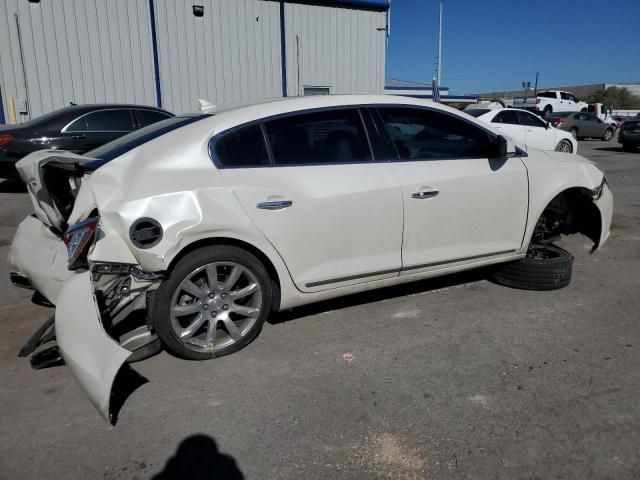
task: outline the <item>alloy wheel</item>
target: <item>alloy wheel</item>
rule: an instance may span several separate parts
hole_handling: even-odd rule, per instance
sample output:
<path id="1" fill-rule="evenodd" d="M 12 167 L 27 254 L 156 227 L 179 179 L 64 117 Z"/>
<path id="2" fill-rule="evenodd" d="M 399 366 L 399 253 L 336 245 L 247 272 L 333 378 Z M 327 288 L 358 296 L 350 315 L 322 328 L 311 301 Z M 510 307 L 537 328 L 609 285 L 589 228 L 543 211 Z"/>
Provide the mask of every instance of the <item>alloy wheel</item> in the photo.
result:
<path id="1" fill-rule="evenodd" d="M 260 315 L 262 304 L 262 289 L 256 275 L 243 265 L 231 261 L 209 263 L 194 270 L 184 278 L 175 291 L 171 302 L 170 319 L 171 327 L 177 339 L 188 349 L 198 352 L 215 352 L 228 347 L 242 340 L 251 330 Z"/>

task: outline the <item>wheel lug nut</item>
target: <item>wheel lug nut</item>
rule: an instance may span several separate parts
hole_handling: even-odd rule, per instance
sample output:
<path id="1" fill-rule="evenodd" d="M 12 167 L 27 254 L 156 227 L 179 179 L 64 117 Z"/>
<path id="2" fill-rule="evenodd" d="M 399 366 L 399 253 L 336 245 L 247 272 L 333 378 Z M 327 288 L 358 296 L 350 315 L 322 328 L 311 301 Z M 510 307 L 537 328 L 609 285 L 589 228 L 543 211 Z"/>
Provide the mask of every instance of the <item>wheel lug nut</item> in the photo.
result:
<path id="1" fill-rule="evenodd" d="M 223 299 L 227 297 L 227 294 L 226 293 L 222 293 L 221 295 L 221 299 L 222 297 Z"/>
<path id="2" fill-rule="evenodd" d="M 213 311 L 209 313 L 211 314 L 210 315 L 213 317 L 217 316 L 218 312 L 217 311 Z"/>
<path id="3" fill-rule="evenodd" d="M 209 309 L 208 308 L 208 305 L 206 304 L 205 304 L 201 307 L 205 310 Z"/>
<path id="4" fill-rule="evenodd" d="M 223 310 L 225 310 L 225 311 L 229 309 L 229 305 L 224 304 L 226 305 L 223 306 Z"/>
<path id="5" fill-rule="evenodd" d="M 214 293 L 209 293 L 208 296 L 211 300 L 212 299 L 215 297 Z"/>

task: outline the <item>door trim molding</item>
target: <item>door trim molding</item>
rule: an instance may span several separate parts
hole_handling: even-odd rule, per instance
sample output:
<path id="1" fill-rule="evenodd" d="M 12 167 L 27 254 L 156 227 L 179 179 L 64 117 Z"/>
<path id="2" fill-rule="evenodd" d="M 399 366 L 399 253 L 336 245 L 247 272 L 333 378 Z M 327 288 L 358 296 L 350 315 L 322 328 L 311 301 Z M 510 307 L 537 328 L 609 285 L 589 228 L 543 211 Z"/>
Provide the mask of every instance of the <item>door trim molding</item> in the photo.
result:
<path id="1" fill-rule="evenodd" d="M 305 284 L 305 287 L 309 288 L 348 281 L 352 280 L 383 275 L 393 273 L 400 273 L 406 271 L 419 269 L 473 260 L 507 254 L 516 252 L 516 249 L 511 249 L 502 251 L 484 254 L 465 257 L 410 266 L 399 269 L 390 269 L 366 273 L 347 276 L 312 282 Z"/>

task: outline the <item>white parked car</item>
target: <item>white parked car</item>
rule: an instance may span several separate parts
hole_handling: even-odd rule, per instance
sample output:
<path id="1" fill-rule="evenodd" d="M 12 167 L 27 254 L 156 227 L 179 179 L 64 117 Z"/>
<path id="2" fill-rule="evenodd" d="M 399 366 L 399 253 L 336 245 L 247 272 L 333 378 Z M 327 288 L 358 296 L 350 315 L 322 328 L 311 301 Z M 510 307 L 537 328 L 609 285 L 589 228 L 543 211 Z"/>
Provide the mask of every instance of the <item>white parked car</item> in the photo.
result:
<path id="1" fill-rule="evenodd" d="M 150 354 L 158 342 L 175 355 L 191 359 L 207 359 L 237 351 L 256 337 L 271 312 L 345 295 L 491 265 L 491 276 L 500 284 L 542 290 L 561 288 L 570 282 L 572 256 L 549 243 L 561 234 L 584 233 L 599 247 L 608 239 L 614 200 L 600 168 L 580 156 L 534 150 L 528 154 L 503 137 L 500 130 L 448 107 L 416 99 L 386 96 L 313 96 L 245 106 L 209 115 L 167 119 L 81 156 L 59 151 L 36 152 L 17 163 L 36 211 L 19 225 L 8 257 L 14 283 L 36 289 L 55 305 L 55 338 L 65 361 L 96 407 L 109 419 L 111 388 L 122 365 Z M 55 360 L 56 348 L 33 355 L 34 367 Z M 33 348 L 47 335 L 40 331 L 30 344 Z"/>
<path id="2" fill-rule="evenodd" d="M 479 108 L 467 110 L 465 112 L 492 126 L 503 133 L 524 146 L 544 150 L 552 150 L 569 153 L 577 153 L 578 142 L 570 133 L 553 127 L 548 122 L 525 110 L 505 108 L 495 109 L 487 109 Z"/>

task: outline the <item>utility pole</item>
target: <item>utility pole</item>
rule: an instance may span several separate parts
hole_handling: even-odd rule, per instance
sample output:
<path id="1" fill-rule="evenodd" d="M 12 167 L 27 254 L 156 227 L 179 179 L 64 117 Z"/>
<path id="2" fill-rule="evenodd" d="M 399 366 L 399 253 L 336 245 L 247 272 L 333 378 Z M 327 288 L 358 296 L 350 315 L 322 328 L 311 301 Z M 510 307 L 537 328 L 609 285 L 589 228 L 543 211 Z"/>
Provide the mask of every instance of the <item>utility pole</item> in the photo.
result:
<path id="1" fill-rule="evenodd" d="M 537 97 L 537 90 L 538 82 L 539 72 L 536 72 L 535 82 L 534 91 L 534 97 Z"/>
<path id="2" fill-rule="evenodd" d="M 442 39 L 443 17 L 443 2 L 444 1 L 440 0 L 439 5 L 439 23 L 438 46 L 437 62 L 436 71 L 436 83 L 439 88 L 441 86 L 442 64 Z"/>

